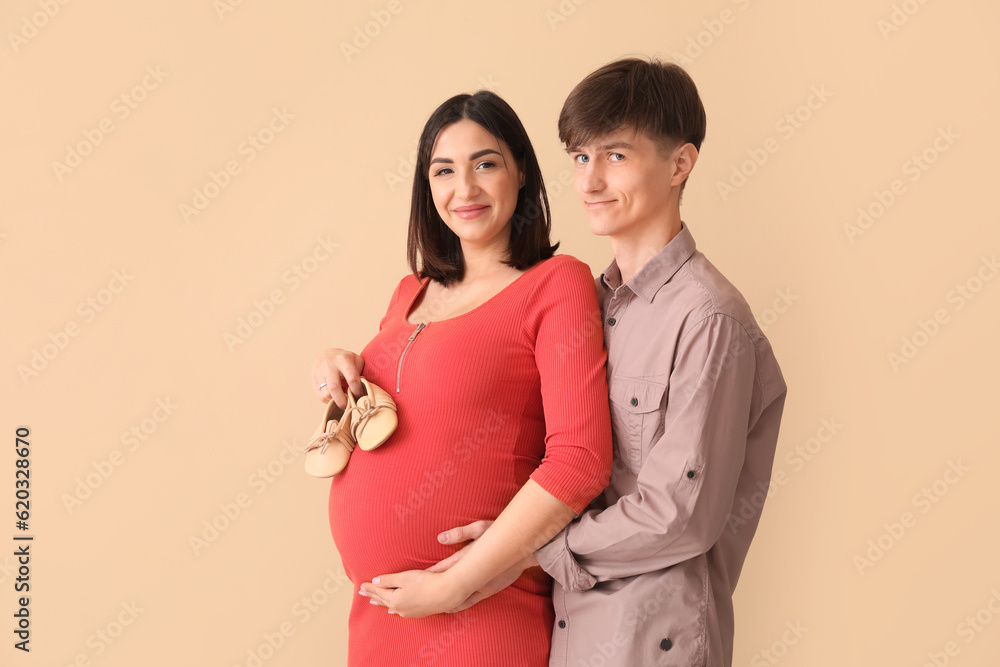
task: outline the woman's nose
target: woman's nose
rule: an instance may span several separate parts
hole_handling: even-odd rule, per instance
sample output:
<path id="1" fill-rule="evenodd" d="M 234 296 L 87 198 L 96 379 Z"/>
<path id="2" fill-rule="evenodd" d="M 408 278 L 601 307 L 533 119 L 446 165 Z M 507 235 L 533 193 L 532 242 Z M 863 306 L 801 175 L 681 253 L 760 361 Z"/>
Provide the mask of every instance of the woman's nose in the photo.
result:
<path id="1" fill-rule="evenodd" d="M 468 199 L 473 197 L 478 194 L 480 189 L 476 180 L 476 176 L 474 171 L 463 171 L 459 176 L 456 194 L 463 199 Z"/>

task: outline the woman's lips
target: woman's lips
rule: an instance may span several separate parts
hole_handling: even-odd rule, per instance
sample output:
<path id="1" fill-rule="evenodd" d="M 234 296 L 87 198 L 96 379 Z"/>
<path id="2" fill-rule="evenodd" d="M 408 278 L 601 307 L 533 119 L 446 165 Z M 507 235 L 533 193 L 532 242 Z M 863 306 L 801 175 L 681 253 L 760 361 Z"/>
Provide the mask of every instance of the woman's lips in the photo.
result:
<path id="1" fill-rule="evenodd" d="M 462 219 L 473 219 L 483 214 L 489 207 L 485 205 L 468 205 L 455 208 L 454 211 L 456 215 Z"/>

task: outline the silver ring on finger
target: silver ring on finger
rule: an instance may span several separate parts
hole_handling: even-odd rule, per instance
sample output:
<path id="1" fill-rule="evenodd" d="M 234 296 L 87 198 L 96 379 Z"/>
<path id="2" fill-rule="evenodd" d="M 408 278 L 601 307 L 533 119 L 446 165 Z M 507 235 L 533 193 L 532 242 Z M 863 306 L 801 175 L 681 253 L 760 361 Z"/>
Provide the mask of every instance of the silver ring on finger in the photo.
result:
<path id="1" fill-rule="evenodd" d="M 325 387 L 326 387 L 328 383 L 325 382 L 319 385 L 319 389 L 321 390 Z"/>

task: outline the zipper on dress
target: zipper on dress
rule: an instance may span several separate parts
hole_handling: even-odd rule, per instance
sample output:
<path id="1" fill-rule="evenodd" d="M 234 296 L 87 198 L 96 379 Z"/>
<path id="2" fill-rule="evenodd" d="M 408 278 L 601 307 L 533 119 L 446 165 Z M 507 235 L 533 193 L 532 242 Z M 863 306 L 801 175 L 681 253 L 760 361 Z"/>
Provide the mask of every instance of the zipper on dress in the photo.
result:
<path id="1" fill-rule="evenodd" d="M 419 323 L 417 327 L 409 337 L 408 342 L 401 354 L 398 364 L 397 373 L 396 393 L 400 392 L 401 373 L 403 361 L 406 353 L 421 330 L 427 326 L 426 323 Z"/>

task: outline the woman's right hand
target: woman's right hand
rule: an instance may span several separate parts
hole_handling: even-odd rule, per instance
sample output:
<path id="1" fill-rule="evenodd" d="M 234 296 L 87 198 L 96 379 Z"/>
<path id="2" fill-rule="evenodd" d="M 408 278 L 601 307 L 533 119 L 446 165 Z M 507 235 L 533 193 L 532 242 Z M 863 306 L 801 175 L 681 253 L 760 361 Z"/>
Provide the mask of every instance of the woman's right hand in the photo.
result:
<path id="1" fill-rule="evenodd" d="M 347 407 L 347 397 L 344 390 L 346 385 L 355 396 L 360 396 L 364 391 L 360 379 L 365 363 L 361 356 L 349 351 L 336 348 L 331 348 L 324 351 L 315 362 L 312 370 L 313 387 L 322 402 L 327 403 L 332 398 L 339 407 L 343 409 Z"/>

